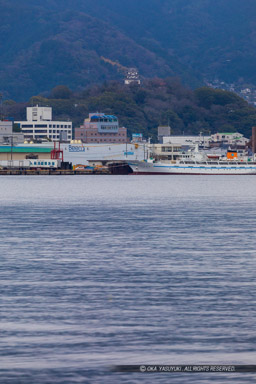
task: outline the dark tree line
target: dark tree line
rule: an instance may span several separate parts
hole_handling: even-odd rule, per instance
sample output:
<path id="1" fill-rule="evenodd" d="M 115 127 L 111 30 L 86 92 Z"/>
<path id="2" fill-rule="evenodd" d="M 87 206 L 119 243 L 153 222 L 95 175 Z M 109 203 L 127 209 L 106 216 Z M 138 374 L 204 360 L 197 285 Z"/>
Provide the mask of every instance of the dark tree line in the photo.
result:
<path id="1" fill-rule="evenodd" d="M 53 119 L 68 119 L 73 121 L 74 126 L 79 126 L 90 112 L 102 112 L 116 115 L 119 119 L 120 124 L 127 127 L 130 135 L 134 132 L 141 132 L 146 138 L 150 137 L 156 140 L 158 125 L 171 125 L 172 134 L 194 134 L 214 132 L 233 132 L 238 131 L 247 137 L 251 137 L 251 129 L 256 123 L 256 109 L 234 93 L 212 88 L 204 87 L 193 90 L 185 87 L 175 78 L 160 79 L 145 80 L 141 86 L 137 85 L 127 86 L 116 81 L 106 82 L 101 85 L 90 86 L 80 92 L 73 92 L 67 87 L 63 85 L 58 86 L 51 90 L 47 96 L 33 96 L 28 103 L 16 103 L 11 100 L 5 100 L 3 107 L 6 115 L 19 119 L 25 119 L 25 107 L 32 104 L 47 105 L 53 107 Z"/>

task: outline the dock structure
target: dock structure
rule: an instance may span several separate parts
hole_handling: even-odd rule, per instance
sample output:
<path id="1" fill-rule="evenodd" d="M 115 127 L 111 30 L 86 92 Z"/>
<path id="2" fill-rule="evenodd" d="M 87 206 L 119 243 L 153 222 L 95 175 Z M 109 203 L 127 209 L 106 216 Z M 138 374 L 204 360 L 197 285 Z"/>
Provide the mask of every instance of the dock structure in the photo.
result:
<path id="1" fill-rule="evenodd" d="M 64 169 L 12 169 L 8 168 L 10 169 L 0 169 L 0 176 L 19 176 L 17 175 L 23 176 L 41 175 L 39 176 L 48 175 L 57 175 L 61 176 L 70 175 L 108 175 L 112 174 L 111 170 L 105 170 L 107 169 L 102 170 L 98 169 L 94 170 L 88 169 L 87 171 L 86 169 L 82 170 Z"/>

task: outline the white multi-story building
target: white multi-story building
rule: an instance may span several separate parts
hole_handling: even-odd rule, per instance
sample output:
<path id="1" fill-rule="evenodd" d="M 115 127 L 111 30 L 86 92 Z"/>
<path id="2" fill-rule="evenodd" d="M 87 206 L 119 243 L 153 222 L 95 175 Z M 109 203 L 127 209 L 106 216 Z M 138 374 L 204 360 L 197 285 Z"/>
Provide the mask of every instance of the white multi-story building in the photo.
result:
<path id="1" fill-rule="evenodd" d="M 68 121 L 52 121 L 52 107 L 39 107 L 38 105 L 34 107 L 27 107 L 27 111 L 26 115 L 27 119 L 26 121 L 18 121 L 16 122 L 20 127 L 25 139 L 28 140 L 34 140 L 49 139 L 53 141 L 70 141 L 72 138 L 72 122 Z"/>

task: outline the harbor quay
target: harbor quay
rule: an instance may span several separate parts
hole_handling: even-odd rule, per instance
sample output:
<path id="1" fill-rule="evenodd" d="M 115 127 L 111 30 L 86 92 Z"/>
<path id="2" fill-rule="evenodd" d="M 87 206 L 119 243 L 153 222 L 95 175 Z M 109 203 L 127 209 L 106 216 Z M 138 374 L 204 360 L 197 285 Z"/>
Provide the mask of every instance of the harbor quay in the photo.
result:
<path id="1" fill-rule="evenodd" d="M 2 119 L 0 126 L 0 174 L 56 174 L 57 169 L 60 174 L 126 174 L 132 172 L 126 160 L 143 160 L 146 156 L 146 141 L 142 142 L 142 135 L 137 133 L 131 142 L 127 137 L 127 129 L 119 126 L 118 117 L 101 113 L 91 113 L 88 118 L 84 120 L 84 124 L 78 128 L 72 128 L 72 122 L 52 120 L 52 108 L 35 105 L 26 109 L 26 120 L 14 122 L 8 119 Z"/>
<path id="2" fill-rule="evenodd" d="M 16 146 L 4 145 L 0 146 L 0 175 L 11 174 L 15 171 L 15 174 L 38 174 L 36 173 L 45 174 L 46 169 L 52 174 L 56 174 L 56 170 L 59 170 L 60 174 L 91 174 L 127 174 L 132 172 L 126 160 L 143 160 L 145 148 L 134 144 L 130 144 L 86 145 L 82 143 L 54 143 L 28 144 L 20 144 Z"/>
<path id="3" fill-rule="evenodd" d="M 0 169 L 0 176 L 16 176 L 21 175 L 26 176 L 41 175 L 39 176 L 50 175 L 57 176 L 57 175 L 61 176 L 74 175 L 108 175 L 112 174 L 110 170 L 111 169 L 89 169 L 79 170 L 55 169 L 14 169 L 8 168 L 6 169 Z"/>
<path id="4" fill-rule="evenodd" d="M 0 123 L 0 175 L 55 174 L 64 175 L 109 174 L 190 174 L 201 175 L 256 174 L 256 127 L 252 127 L 252 139 L 248 139 L 238 132 L 227 132 L 204 135 L 190 136 L 179 136 L 171 135 L 171 126 L 158 126 L 158 143 L 150 143 L 150 140 L 146 141 L 141 133 L 133 133 L 131 141 L 127 137 L 127 129 L 119 126 L 118 117 L 97 112 L 89 114 L 83 125 L 73 130 L 71 122 L 61 122 L 52 120 L 52 108 L 37 106 L 27 107 L 27 120 L 14 122 L 19 127 L 19 132 L 15 131 L 13 121 L 2 119 Z"/>

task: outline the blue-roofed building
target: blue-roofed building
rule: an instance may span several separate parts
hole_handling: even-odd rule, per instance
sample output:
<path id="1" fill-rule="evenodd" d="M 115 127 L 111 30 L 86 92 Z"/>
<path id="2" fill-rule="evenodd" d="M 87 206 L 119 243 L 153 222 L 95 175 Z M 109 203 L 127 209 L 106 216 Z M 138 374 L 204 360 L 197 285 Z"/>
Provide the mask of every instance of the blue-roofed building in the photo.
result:
<path id="1" fill-rule="evenodd" d="M 89 113 L 89 118 L 84 120 L 84 124 L 79 128 L 75 128 L 75 139 L 80 140 L 84 143 L 127 143 L 127 129 L 124 127 L 119 127 L 119 123 L 117 117 L 113 115 L 107 115 L 103 113 Z"/>

